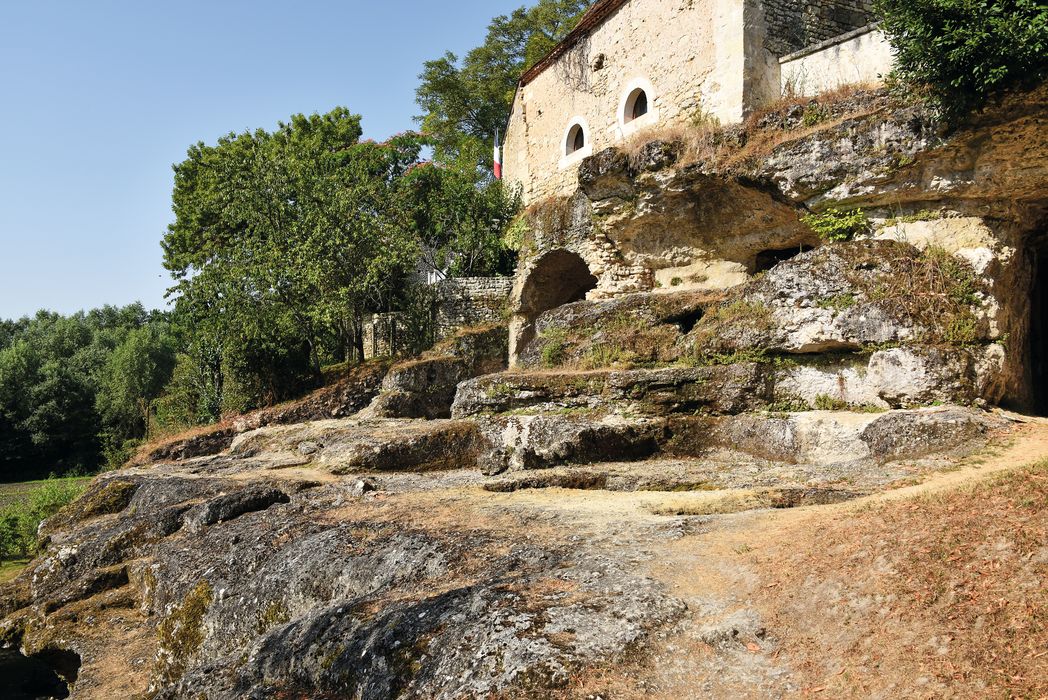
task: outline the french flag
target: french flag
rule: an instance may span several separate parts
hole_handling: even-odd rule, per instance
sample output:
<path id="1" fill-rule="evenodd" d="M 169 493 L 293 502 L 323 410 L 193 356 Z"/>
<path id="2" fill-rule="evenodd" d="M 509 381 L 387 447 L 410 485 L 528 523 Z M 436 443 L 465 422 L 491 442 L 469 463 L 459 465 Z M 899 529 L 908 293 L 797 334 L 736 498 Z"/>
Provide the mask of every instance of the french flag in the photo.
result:
<path id="1" fill-rule="evenodd" d="M 493 167 L 494 176 L 496 180 L 502 180 L 502 150 L 500 145 L 498 132 L 496 131 L 494 148 Z"/>

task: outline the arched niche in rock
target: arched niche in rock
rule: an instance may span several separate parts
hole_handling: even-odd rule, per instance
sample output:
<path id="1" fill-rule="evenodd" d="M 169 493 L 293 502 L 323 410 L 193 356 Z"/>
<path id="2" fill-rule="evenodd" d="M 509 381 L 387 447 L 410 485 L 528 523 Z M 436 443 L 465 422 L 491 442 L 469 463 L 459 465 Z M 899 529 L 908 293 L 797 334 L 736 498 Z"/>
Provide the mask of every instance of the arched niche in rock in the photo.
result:
<path id="1" fill-rule="evenodd" d="M 511 365 L 524 348 L 535 336 L 535 321 L 542 313 L 566 304 L 585 299 L 588 292 L 595 288 L 599 282 L 580 255 L 565 249 L 556 249 L 540 256 L 528 266 L 518 284 L 513 301 L 514 311 L 510 335 Z"/>

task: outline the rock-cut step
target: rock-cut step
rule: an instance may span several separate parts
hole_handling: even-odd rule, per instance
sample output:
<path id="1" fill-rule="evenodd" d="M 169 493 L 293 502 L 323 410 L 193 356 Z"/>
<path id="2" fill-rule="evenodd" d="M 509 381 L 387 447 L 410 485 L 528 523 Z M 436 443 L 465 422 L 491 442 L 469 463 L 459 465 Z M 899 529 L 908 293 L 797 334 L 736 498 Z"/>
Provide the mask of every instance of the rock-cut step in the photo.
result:
<path id="1" fill-rule="evenodd" d="M 408 419 L 364 420 L 343 419 L 284 426 L 267 427 L 238 436 L 229 451 L 232 457 L 263 457 L 279 464 L 289 464 L 288 456 L 297 457 L 290 463 L 307 464 L 335 474 L 374 471 L 431 471 L 475 467 L 481 450 L 481 435 L 475 422 L 453 420 L 412 420 Z"/>

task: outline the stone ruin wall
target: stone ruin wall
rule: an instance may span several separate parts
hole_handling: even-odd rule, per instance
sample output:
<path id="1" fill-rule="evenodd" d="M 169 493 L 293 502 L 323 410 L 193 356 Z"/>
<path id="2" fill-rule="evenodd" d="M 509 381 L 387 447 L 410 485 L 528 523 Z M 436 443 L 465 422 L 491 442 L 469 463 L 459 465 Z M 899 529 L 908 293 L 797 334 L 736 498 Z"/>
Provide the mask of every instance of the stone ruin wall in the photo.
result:
<path id="1" fill-rule="evenodd" d="M 472 277 L 447 279 L 434 285 L 436 297 L 433 313 L 436 340 L 444 339 L 462 328 L 504 322 L 507 303 L 513 284 L 513 277 Z M 403 352 L 405 319 L 398 313 L 383 313 L 374 315 L 364 328 L 364 350 L 365 360 L 377 357 L 395 357 Z"/>
<path id="2" fill-rule="evenodd" d="M 507 303 L 513 283 L 513 277 L 472 277 L 449 279 L 437 285 L 439 299 L 436 316 L 437 335 L 442 338 L 446 337 L 461 328 L 502 322 L 505 316 Z"/>

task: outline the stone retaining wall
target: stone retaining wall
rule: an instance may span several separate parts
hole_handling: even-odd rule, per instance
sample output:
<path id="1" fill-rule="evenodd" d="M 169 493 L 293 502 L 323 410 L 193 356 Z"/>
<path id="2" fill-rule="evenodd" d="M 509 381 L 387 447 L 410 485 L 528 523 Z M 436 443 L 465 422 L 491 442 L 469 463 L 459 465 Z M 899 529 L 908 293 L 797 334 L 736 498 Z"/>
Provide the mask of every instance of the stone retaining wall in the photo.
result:
<path id="1" fill-rule="evenodd" d="M 793 0 L 762 0 L 767 28 L 765 46 L 770 52 L 780 57 L 867 25 L 873 16 L 872 0 L 808 0 L 804 3 Z"/>
<path id="2" fill-rule="evenodd" d="M 894 60 L 890 44 L 885 35 L 873 24 L 786 56 L 781 59 L 781 79 L 784 94 L 811 96 L 849 84 L 862 83 L 880 83 L 892 69 Z"/>
<path id="3" fill-rule="evenodd" d="M 433 311 L 434 340 L 444 339 L 461 328 L 502 322 L 505 316 L 507 303 L 513 284 L 513 277 L 471 277 L 447 279 L 433 285 L 435 296 Z M 408 322 L 400 313 L 374 314 L 364 329 L 364 350 L 365 358 L 397 356 L 405 351 L 404 345 L 407 335 L 404 324 Z"/>

